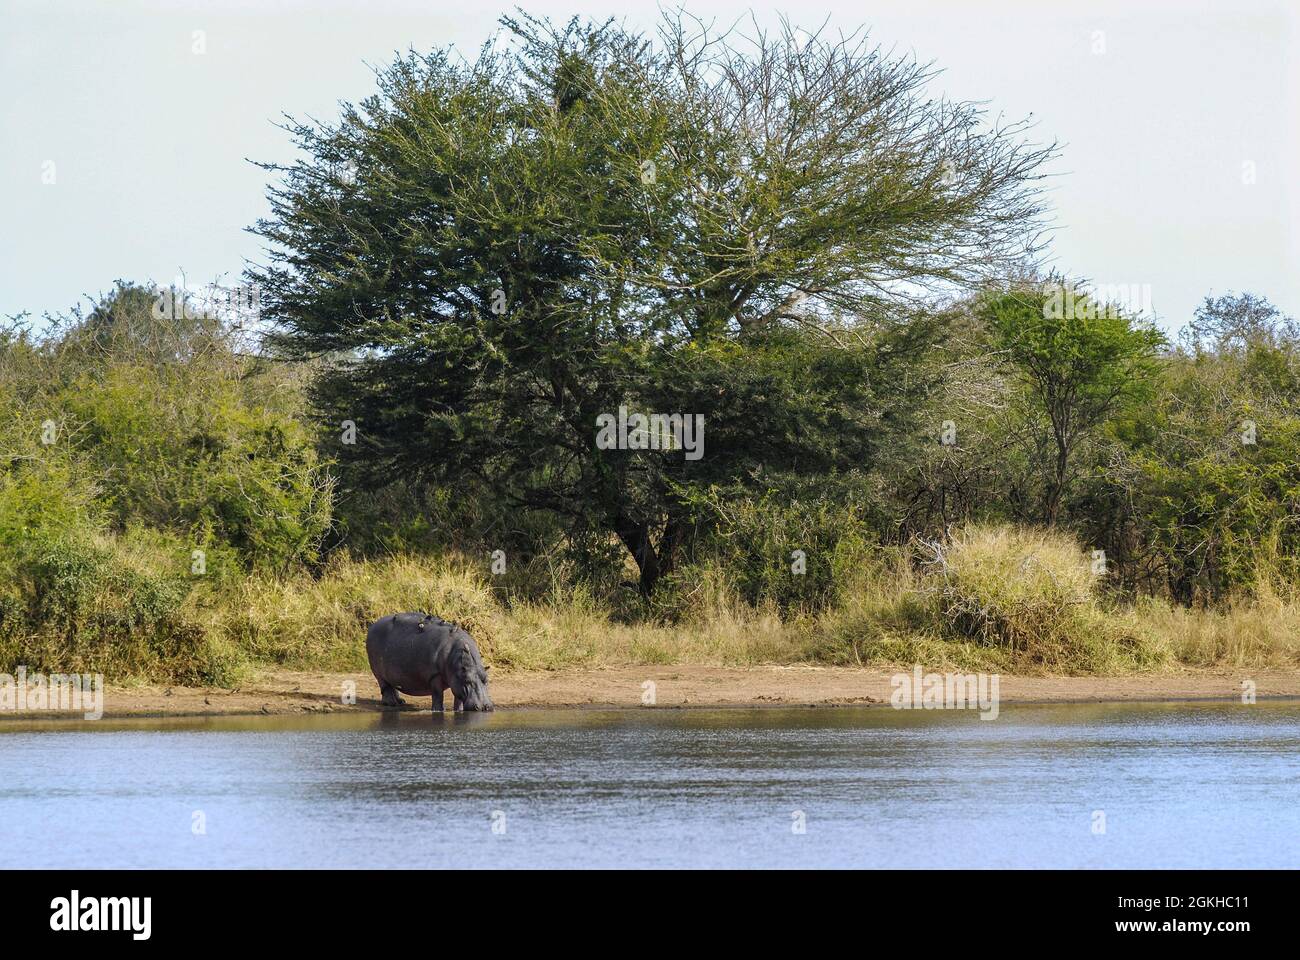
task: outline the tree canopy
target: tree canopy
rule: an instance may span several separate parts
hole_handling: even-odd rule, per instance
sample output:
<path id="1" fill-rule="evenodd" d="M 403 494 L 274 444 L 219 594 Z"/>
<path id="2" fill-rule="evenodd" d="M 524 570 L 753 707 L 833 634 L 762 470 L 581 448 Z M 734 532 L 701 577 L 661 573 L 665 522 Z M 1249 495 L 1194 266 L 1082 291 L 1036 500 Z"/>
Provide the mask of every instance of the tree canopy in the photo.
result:
<path id="1" fill-rule="evenodd" d="M 1036 181 L 1053 148 L 1026 145 L 1023 126 L 990 126 L 978 106 L 929 97 L 930 67 L 888 55 L 859 37 L 829 39 L 791 29 L 745 38 L 666 17 L 656 37 L 575 20 L 561 28 L 522 16 L 504 21 L 505 37 L 465 63 L 446 50 L 404 56 L 378 73 L 378 93 L 345 111 L 337 124 L 289 123 L 303 158 L 290 166 L 265 165 L 282 177 L 256 230 L 269 242 L 270 266 L 251 271 L 283 356 L 331 360 L 315 391 L 324 423 L 355 423 L 357 443 L 338 445 L 346 484 L 369 486 L 397 476 L 490 492 L 516 507 L 561 516 L 571 529 L 613 531 L 635 558 L 647 593 L 690 535 L 692 490 L 766 482 L 755 478 L 869 469 L 885 444 L 901 442 L 925 378 L 907 373 L 937 328 L 909 307 L 928 290 L 981 281 L 1034 254 L 1041 211 Z M 596 419 L 620 410 L 705 417 L 706 454 L 688 461 L 680 449 L 599 449 Z"/>
<path id="2" fill-rule="evenodd" d="M 1071 476 L 1072 458 L 1077 442 L 1124 405 L 1149 393 L 1156 370 L 1157 350 L 1164 344 L 1164 336 L 1152 326 L 1126 315 L 1111 304 L 1101 303 L 1061 282 L 1050 282 L 987 296 L 981 305 L 995 340 L 1028 389 L 1033 411 L 1045 421 L 1047 441 L 1053 452 L 1046 467 L 1041 519 L 1050 525 L 1057 521 L 1062 497 Z M 1023 432 L 1032 437 L 1033 423 L 1027 423 Z"/>

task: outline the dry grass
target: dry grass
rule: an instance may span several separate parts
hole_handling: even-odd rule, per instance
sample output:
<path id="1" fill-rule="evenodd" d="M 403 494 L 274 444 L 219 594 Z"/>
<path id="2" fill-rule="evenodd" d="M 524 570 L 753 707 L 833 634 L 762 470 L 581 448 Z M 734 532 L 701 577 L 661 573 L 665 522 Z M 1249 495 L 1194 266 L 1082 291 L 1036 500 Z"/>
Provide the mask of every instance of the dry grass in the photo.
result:
<path id="1" fill-rule="evenodd" d="M 1300 664 L 1300 605 L 1293 589 L 1282 593 L 1265 581 L 1253 597 L 1243 597 L 1219 608 L 1191 609 L 1156 601 L 1145 601 L 1137 606 L 1136 615 L 1147 628 L 1167 643 L 1178 662 L 1194 666 L 1273 667 L 1294 668 Z"/>
<path id="2" fill-rule="evenodd" d="M 480 634 L 492 635 L 500 611 L 487 585 L 478 580 L 458 557 L 426 561 L 405 557 L 384 561 L 352 561 L 343 556 L 330 564 L 321 577 L 313 578 L 305 574 L 284 579 L 248 578 L 198 615 L 205 619 L 207 628 L 230 638 L 255 661 L 336 669 L 355 669 L 365 667 L 364 639 L 366 627 L 384 614 L 408 610 L 426 610 L 460 621 Z"/>
<path id="3" fill-rule="evenodd" d="M 194 593 L 166 621 L 167 631 L 132 629 L 115 639 L 90 637 L 91 620 L 78 643 L 69 647 L 65 630 L 0 634 L 0 651 L 13 661 L 69 669 L 93 666 L 120 682 L 129 677 L 233 685 L 256 663 L 325 670 L 364 670 L 364 629 L 379 616 L 402 610 L 424 610 L 464 623 L 492 664 L 530 669 L 655 664 L 742 665 L 805 662 L 866 665 L 912 665 L 983 672 L 1111 675 L 1186 666 L 1300 668 L 1300 595 L 1274 586 L 1215 610 L 1188 609 L 1149 599 L 1130 606 L 1108 602 L 1080 547 L 1063 534 L 1004 527 L 971 527 L 949 542 L 910 551 L 881 551 L 841 586 L 837 602 L 819 611 L 791 611 L 745 602 L 723 567 L 704 564 L 694 570 L 690 589 L 674 595 L 671 618 L 662 609 L 640 617 L 617 615 L 581 587 L 566 586 L 558 575 L 546 600 L 507 602 L 483 566 L 457 555 L 361 560 L 338 557 L 317 577 L 246 578 Z M 102 616 L 123 601 L 107 599 L 125 573 L 88 581 L 84 608 Z M 150 576 L 154 547 L 117 543 L 114 568 Z"/>
<path id="4" fill-rule="evenodd" d="M 1161 666 L 1168 658 L 1168 645 L 1128 611 L 1104 604 L 1100 596 L 1100 577 L 1091 560 L 1071 537 L 1056 531 L 1005 526 L 971 526 L 948 542 L 930 546 L 929 553 L 940 626 L 951 637 L 1004 650 L 1017 668 L 1053 672 L 1119 673 Z"/>
<path id="5" fill-rule="evenodd" d="M 556 585 L 551 600 L 507 604 L 499 598 L 482 566 L 457 556 L 359 561 L 339 558 L 319 577 L 244 581 L 236 593 L 205 613 L 207 628 L 255 661 L 324 669 L 364 669 L 364 628 L 377 617 L 399 610 L 426 610 L 466 624 L 491 663 L 529 669 L 638 664 L 748 665 L 761 663 L 922 664 L 937 668 L 1011 672 L 1108 675 L 1186 665 L 1300 666 L 1300 601 L 1274 592 L 1217 610 L 1190 610 L 1152 599 L 1128 606 L 1107 602 L 1087 554 L 1064 533 L 1008 527 L 971 527 L 948 543 L 931 545 L 920 564 L 905 552 L 884 552 L 846 587 L 839 602 L 821 612 L 793 613 L 743 602 L 723 571 L 706 565 L 671 622 L 649 618 L 625 623 L 583 589 Z"/>
<path id="6" fill-rule="evenodd" d="M 450 556 L 433 559 L 402 557 L 381 561 L 336 560 L 318 580 L 305 576 L 280 580 L 247 580 L 236 594 L 205 613 L 209 628 L 228 637 L 257 661 L 329 669 L 359 669 L 365 667 L 364 636 L 367 625 L 385 614 L 405 610 L 425 610 L 465 624 L 491 663 L 534 669 L 558 669 L 566 666 L 647 663 L 743 664 L 804 659 L 807 651 L 792 639 L 793 629 L 772 612 L 736 607 L 688 626 L 668 627 L 652 622 L 619 623 L 583 589 L 568 590 L 549 602 L 502 604 L 495 595 L 486 574 L 463 558 Z"/>

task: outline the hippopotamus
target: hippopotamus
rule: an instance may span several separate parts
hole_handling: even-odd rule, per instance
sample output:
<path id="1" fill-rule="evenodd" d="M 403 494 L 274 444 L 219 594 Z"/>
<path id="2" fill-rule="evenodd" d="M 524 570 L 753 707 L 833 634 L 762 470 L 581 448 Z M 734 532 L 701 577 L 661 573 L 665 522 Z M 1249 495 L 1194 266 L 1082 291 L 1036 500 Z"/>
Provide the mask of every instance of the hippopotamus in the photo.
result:
<path id="1" fill-rule="evenodd" d="M 370 666 L 379 684 L 383 705 L 402 706 L 399 692 L 414 696 L 433 696 L 433 711 L 442 712 L 444 690 L 453 690 L 455 711 L 490 711 L 495 708 L 487 690 L 487 671 L 475 641 L 459 626 L 422 612 L 408 612 L 384 617 L 369 626 L 366 647 Z"/>

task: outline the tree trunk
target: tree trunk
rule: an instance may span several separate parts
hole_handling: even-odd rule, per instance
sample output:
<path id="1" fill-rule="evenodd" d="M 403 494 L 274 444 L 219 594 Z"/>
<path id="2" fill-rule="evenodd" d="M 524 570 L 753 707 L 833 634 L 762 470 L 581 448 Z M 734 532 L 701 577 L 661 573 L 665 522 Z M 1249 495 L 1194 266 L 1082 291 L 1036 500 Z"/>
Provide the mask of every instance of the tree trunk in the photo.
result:
<path id="1" fill-rule="evenodd" d="M 676 552 L 684 532 L 684 527 L 675 520 L 670 519 L 666 525 L 657 550 L 651 539 L 649 525 L 631 520 L 623 515 L 615 519 L 615 531 L 621 541 L 633 556 L 639 571 L 639 590 L 642 596 L 647 597 L 651 595 L 659 579 L 673 570 Z"/>
<path id="2" fill-rule="evenodd" d="M 1063 491 L 1065 486 L 1068 467 L 1068 448 L 1064 439 L 1058 435 L 1056 439 L 1057 445 L 1057 455 L 1054 467 L 1054 473 L 1046 492 L 1044 510 L 1044 521 L 1048 527 L 1055 526 L 1058 518 Z"/>

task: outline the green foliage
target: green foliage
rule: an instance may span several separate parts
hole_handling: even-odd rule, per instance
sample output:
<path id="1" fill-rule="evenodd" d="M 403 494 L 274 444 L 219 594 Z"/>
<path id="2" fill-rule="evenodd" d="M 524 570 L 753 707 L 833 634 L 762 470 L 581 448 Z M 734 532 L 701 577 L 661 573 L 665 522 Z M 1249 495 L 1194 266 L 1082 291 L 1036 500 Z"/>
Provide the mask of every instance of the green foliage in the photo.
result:
<path id="1" fill-rule="evenodd" d="M 10 576 L 0 594 L 0 657 L 8 668 L 20 664 L 39 671 L 103 673 L 114 681 L 130 675 L 146 675 L 183 682 L 229 683 L 242 669 L 242 656 L 213 642 L 182 610 L 190 585 L 176 567 L 158 563 L 155 555 L 139 552 L 127 541 L 93 539 L 70 535 L 30 537 L 6 550 Z"/>
<path id="2" fill-rule="evenodd" d="M 1054 525 L 1077 466 L 1071 461 L 1080 444 L 1110 417 L 1148 397 L 1158 366 L 1158 351 L 1165 339 L 1151 326 L 1134 321 L 1111 305 L 1098 303 L 1060 282 L 987 295 L 978 306 L 992 333 L 995 347 L 1004 352 L 1026 386 L 1026 409 L 1018 427 L 1045 479 L 1041 520 Z"/>
<path id="3" fill-rule="evenodd" d="M 67 638 L 74 650 L 85 643 L 112 643 L 138 632 L 155 633 L 178 609 L 186 591 L 177 581 L 154 576 L 117 561 L 111 551 L 69 538 L 32 540 L 20 555 L 18 578 L 27 578 L 30 585 L 29 621 L 40 628 L 55 631 Z"/>
<path id="4" fill-rule="evenodd" d="M 831 491 L 807 487 L 800 491 L 774 489 L 756 496 L 726 496 L 716 488 L 703 495 L 694 504 L 706 532 L 693 547 L 693 561 L 667 577 L 665 596 L 657 598 L 657 608 L 671 617 L 682 598 L 701 578 L 702 568 L 711 567 L 727 578 L 729 588 L 747 603 L 755 605 L 771 604 L 786 612 L 817 611 L 843 598 L 880 549 L 862 508 L 846 502 Z"/>
<path id="5" fill-rule="evenodd" d="M 1160 397 L 1126 426 L 1113 468 L 1106 474 L 1105 487 L 1119 491 L 1107 510 L 1098 510 L 1097 536 L 1113 543 L 1116 554 L 1131 556 L 1131 585 L 1162 588 L 1181 601 L 1222 600 L 1272 577 L 1294 583 L 1300 575 L 1300 395 L 1280 402 L 1271 384 L 1252 381 L 1246 373 L 1254 355 L 1230 351 L 1174 356 L 1166 372 Z"/>
<path id="6" fill-rule="evenodd" d="M 175 678 L 230 678 L 241 670 L 242 655 L 205 634 L 182 609 L 196 583 L 209 598 L 248 570 L 278 569 L 314 560 L 330 521 L 331 483 L 300 414 L 291 375 L 240 354 L 233 328 L 217 317 L 168 319 L 153 312 L 159 291 L 121 284 L 85 317 L 74 313 L 39 339 L 13 327 L 0 334 L 0 628 L 5 661 L 65 670 L 92 668 L 113 674 L 147 673 Z M 190 573 L 198 549 L 207 569 L 201 578 Z"/>
<path id="7" fill-rule="evenodd" d="M 101 522 L 119 530 L 134 522 L 182 533 L 197 547 L 219 554 L 228 546 L 241 564 L 282 569 L 295 562 L 313 561 L 330 521 L 330 481 L 315 450 L 313 433 L 283 399 L 269 399 L 265 368 L 238 356 L 226 330 L 216 321 L 209 322 L 201 349 L 187 330 L 178 335 L 167 321 L 154 317 L 149 289 L 124 285 L 85 318 L 39 343 L 12 342 L 0 352 L 0 366 L 13 370 L 23 398 L 12 394 L 0 441 L 10 453 L 0 464 L 0 544 L 8 527 L 97 528 Z M 50 503 L 39 520 L 32 516 L 33 484 Z M 39 442 L 45 423 L 56 425 L 55 443 Z"/>
<path id="8" fill-rule="evenodd" d="M 96 526 L 101 510 L 94 497 L 94 492 L 71 465 L 58 457 L 47 460 L 14 461 L 8 471 L 0 472 L 0 546 L 17 543 L 23 538 L 79 528 L 86 529 Z M 4 554 L 0 551 L 0 565 L 4 560 Z"/>
<path id="9" fill-rule="evenodd" d="M 791 34 L 742 51 L 720 37 L 707 44 L 667 20 L 662 44 L 619 28 L 572 23 L 561 30 L 525 17 L 505 23 L 521 47 L 515 58 L 489 48 L 467 65 L 444 51 L 401 59 L 379 74 L 380 91 L 329 126 L 292 126 L 305 159 L 286 169 L 257 232 L 273 243 L 275 264 L 254 274 L 287 356 L 331 359 L 314 393 L 322 424 L 357 423 L 358 443 L 329 447 L 349 492 L 397 478 L 446 489 L 468 484 L 511 510 L 549 513 L 575 541 L 599 531 L 616 536 L 639 567 L 643 593 L 672 568 L 691 535 L 682 490 L 745 482 L 760 466 L 807 474 L 874 465 L 880 447 L 894 443 L 912 405 L 906 372 L 925 345 L 928 324 L 883 294 L 895 281 L 920 286 L 965 279 L 1019 246 L 1037 217 L 1036 168 L 1051 153 L 1023 146 L 1015 129 L 978 133 L 977 107 L 925 98 L 926 69 L 849 41 L 801 43 Z M 597 449 L 596 419 L 620 409 L 708 417 L 705 460 L 684 460 L 680 451 Z"/>

